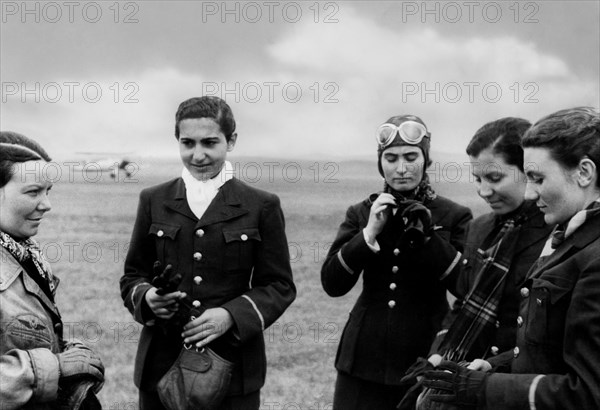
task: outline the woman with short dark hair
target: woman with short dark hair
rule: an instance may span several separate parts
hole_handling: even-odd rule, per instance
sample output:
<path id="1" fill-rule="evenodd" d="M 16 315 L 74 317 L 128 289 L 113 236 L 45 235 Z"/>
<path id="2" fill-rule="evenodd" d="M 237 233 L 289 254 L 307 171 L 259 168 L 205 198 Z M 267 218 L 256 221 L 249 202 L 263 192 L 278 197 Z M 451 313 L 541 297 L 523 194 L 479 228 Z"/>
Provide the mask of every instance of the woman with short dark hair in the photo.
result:
<path id="1" fill-rule="evenodd" d="M 426 371 L 424 385 L 439 391 L 429 396 L 430 400 L 464 408 L 501 409 L 505 410 L 529 408 L 541 410 L 560 409 L 600 409 L 600 279 L 600 116 L 597 110 L 589 107 L 580 107 L 560 111 L 543 118 L 529 129 L 523 140 L 525 170 L 527 177 L 526 199 L 536 202 L 548 225 L 558 224 L 543 250 L 540 260 L 530 271 L 520 290 L 520 308 L 516 323 L 517 331 L 516 347 L 510 351 L 510 373 L 493 373 L 467 369 L 450 362 L 442 362 L 436 371 Z"/>

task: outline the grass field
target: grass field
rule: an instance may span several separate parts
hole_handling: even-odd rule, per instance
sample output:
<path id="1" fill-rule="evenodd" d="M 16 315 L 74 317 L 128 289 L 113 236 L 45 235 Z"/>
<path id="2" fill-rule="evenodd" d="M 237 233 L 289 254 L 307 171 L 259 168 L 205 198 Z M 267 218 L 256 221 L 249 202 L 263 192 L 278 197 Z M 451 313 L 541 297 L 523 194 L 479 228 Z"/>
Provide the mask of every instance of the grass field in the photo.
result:
<path id="1" fill-rule="evenodd" d="M 361 161 L 335 162 L 280 161 L 232 157 L 238 176 L 246 182 L 279 195 L 284 210 L 293 271 L 298 290 L 297 300 L 273 326 L 265 331 L 268 361 L 267 385 L 262 390 L 262 409 L 309 409 L 318 410 L 331 408 L 335 372 L 333 362 L 338 342 L 349 311 L 360 291 L 359 286 L 346 296 L 334 299 L 327 296 L 320 286 L 320 269 L 327 251 L 348 206 L 381 189 L 381 181 L 374 163 Z M 132 181 L 112 180 L 106 172 L 83 175 L 81 171 L 64 169 L 54 186 L 51 199 L 53 208 L 42 225 L 38 237 L 55 272 L 61 279 L 57 302 L 62 312 L 66 338 L 77 337 L 95 347 L 102 356 L 106 367 L 107 381 L 99 397 L 106 409 L 137 409 L 137 391 L 132 382 L 133 363 L 141 326 L 133 321 L 121 301 L 118 284 L 135 215 L 139 190 L 181 174 L 178 160 L 147 160 L 138 162 Z M 477 216 L 486 210 L 485 204 L 478 198 L 463 169 L 462 175 L 435 173 L 432 177 L 436 191 L 470 207 Z"/>

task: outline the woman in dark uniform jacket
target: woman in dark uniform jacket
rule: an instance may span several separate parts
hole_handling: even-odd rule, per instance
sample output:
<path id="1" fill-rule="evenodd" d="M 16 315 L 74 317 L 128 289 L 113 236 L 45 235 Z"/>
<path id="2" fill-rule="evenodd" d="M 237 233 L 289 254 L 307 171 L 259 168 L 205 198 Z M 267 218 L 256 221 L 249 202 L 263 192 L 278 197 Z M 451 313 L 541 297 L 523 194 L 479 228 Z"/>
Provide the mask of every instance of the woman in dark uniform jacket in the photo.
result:
<path id="1" fill-rule="evenodd" d="M 531 124 L 524 119 L 508 117 L 487 124 L 478 130 L 470 142 L 466 150 L 470 158 L 478 195 L 488 203 L 492 211 L 471 221 L 468 227 L 463 260 L 449 277 L 447 282 L 451 291 L 458 297 L 453 310 L 445 317 L 443 329 L 439 334 L 432 350 L 440 355 L 437 365 L 447 350 L 453 348 L 451 340 L 444 340 L 447 330 L 458 314 L 465 298 L 477 282 L 477 276 L 483 263 L 483 254 L 494 245 L 500 231 L 507 220 L 517 221 L 515 228 L 519 231 L 511 238 L 516 241 L 510 259 L 510 264 L 496 313 L 496 325 L 485 334 L 478 338 L 469 351 L 461 360 L 473 361 L 474 359 L 494 356 L 514 346 L 516 336 L 518 309 L 520 301 L 520 286 L 525 279 L 527 272 L 540 255 L 545 242 L 554 227 L 544 223 L 544 215 L 537 207 L 534 201 L 526 201 L 524 197 L 526 185 L 526 179 L 523 167 L 523 149 L 521 143 L 522 137 Z M 456 277 L 456 283 L 451 283 Z"/>
<path id="2" fill-rule="evenodd" d="M 600 161 L 600 117 L 597 110 L 585 107 L 558 111 L 542 119 L 527 132 L 523 141 L 525 170 L 528 180 L 525 198 L 536 201 L 544 215 L 545 222 L 550 225 L 559 224 L 544 248 L 539 262 L 532 267 L 520 291 L 521 301 L 517 325 L 516 347 L 507 353 L 512 358 L 510 374 L 476 371 L 462 368 L 446 362 L 440 364 L 440 371 L 426 372 L 424 385 L 441 390 L 439 394 L 430 400 L 445 402 L 465 408 L 506 409 L 535 409 L 539 410 L 560 409 L 592 410 L 600 408 Z"/>
<path id="3" fill-rule="evenodd" d="M 523 166 L 522 136 L 531 125 L 526 119 L 507 117 L 486 124 L 475 133 L 466 150 L 471 162 L 471 170 L 479 196 L 487 202 L 492 211 L 475 219 L 469 223 L 463 259 L 446 279 L 447 286 L 457 298 L 453 309 L 444 320 L 442 329 L 437 335 L 430 352 L 429 364 L 422 359 L 417 362 L 406 381 L 416 382 L 415 377 L 420 376 L 427 370 L 439 365 L 443 358 L 471 362 L 470 368 L 479 369 L 485 357 L 497 367 L 503 363 L 494 363 L 498 354 L 514 347 L 516 338 L 518 309 L 520 301 L 520 288 L 531 266 L 539 256 L 552 228 L 544 223 L 544 216 L 533 201 L 524 200 L 526 181 Z M 498 280 L 490 280 L 491 286 L 481 286 L 480 275 L 490 275 L 488 258 L 493 255 L 498 260 L 503 259 L 508 267 L 505 275 L 498 275 Z M 421 389 L 419 384 L 403 401 L 402 409 L 414 409 L 416 396 Z M 494 301 L 483 308 L 478 302 L 488 297 L 496 286 L 500 287 Z M 480 321 L 483 325 L 477 333 L 471 333 L 465 339 L 465 329 L 474 329 L 472 321 Z M 497 253 L 499 241 L 510 241 L 509 247 L 502 247 L 502 257 Z M 422 398 L 418 409 L 429 409 L 433 407 L 422 404 Z M 508 223 L 515 225 L 509 233 L 504 227 Z M 478 315 L 471 314 L 481 308 Z M 484 320 L 482 314 L 491 315 Z"/>
<path id="4" fill-rule="evenodd" d="M 140 409 L 163 409 L 156 391 L 156 385 L 178 356 L 184 342 L 200 348 L 206 346 L 235 364 L 226 399 L 219 409 L 258 409 L 260 404 L 260 389 L 265 382 L 266 364 L 263 331 L 275 321 L 294 300 L 296 291 L 293 283 L 282 210 L 277 196 L 251 187 L 233 177 L 233 167 L 225 161 L 227 153 L 232 150 L 236 142 L 235 123 L 230 107 L 218 97 L 202 97 L 185 100 L 177 110 L 175 131 L 184 168 L 181 177 L 142 191 L 136 220 L 121 282 L 121 293 L 125 304 L 136 320 L 144 324 L 135 363 L 134 382 L 140 388 Z M 168 266 L 172 265 L 171 278 L 177 273 L 183 277 L 176 290 L 160 297 L 151 281 Z M 174 321 L 182 298 L 190 305 L 207 309 L 201 316 L 186 324 Z"/>
<path id="5" fill-rule="evenodd" d="M 338 372 L 334 401 L 334 409 L 379 409 L 394 408 L 404 393 L 399 383 L 407 367 L 419 356 L 426 352 L 448 309 L 445 288 L 441 281 L 460 260 L 466 225 L 471 218 L 470 210 L 434 193 L 429 184 L 425 171 L 431 162 L 429 158 L 430 134 L 422 120 L 412 115 L 391 117 L 378 131 L 378 169 L 385 180 L 384 191 L 350 207 L 328 254 L 321 273 L 323 287 L 330 296 L 342 296 L 352 289 L 363 271 L 363 290 L 350 314 L 337 352 L 336 365 Z M 421 244 L 418 240 L 412 243 L 405 231 L 408 225 L 420 227 L 426 238 Z"/>

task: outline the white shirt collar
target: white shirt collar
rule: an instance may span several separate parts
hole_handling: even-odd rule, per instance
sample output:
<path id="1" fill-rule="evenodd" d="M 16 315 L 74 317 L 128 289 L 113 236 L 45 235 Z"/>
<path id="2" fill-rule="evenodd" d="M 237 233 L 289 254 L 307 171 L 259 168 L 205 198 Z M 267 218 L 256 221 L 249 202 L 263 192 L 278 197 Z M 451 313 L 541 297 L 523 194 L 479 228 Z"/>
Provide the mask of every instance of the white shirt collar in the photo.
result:
<path id="1" fill-rule="evenodd" d="M 214 177 L 205 181 L 198 180 L 190 173 L 188 169 L 184 167 L 181 176 L 185 184 L 187 201 L 190 208 L 196 217 L 200 219 L 214 198 L 217 194 L 220 187 L 233 178 L 234 169 L 232 165 L 229 161 L 225 161 L 224 165 L 219 173 Z"/>

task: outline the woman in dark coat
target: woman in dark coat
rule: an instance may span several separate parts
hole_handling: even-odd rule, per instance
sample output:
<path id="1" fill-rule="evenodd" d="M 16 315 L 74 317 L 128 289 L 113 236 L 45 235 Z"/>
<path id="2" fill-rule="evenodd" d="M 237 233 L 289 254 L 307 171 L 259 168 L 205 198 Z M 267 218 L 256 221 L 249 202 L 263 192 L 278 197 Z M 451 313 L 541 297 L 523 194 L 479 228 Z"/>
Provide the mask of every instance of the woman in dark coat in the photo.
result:
<path id="1" fill-rule="evenodd" d="M 525 170 L 528 179 L 525 197 L 535 202 L 544 214 L 545 222 L 550 225 L 558 225 L 543 249 L 540 260 L 530 270 L 520 292 L 520 310 L 516 320 L 517 330 L 516 346 L 506 354 L 511 357 L 510 374 L 470 370 L 449 362 L 442 362 L 438 371 L 425 372 L 424 385 L 438 390 L 437 394 L 428 396 L 431 401 L 443 402 L 466 409 L 508 410 L 517 409 L 573 409 L 590 410 L 600 408 L 600 168 L 600 117 L 597 110 L 585 107 L 558 111 L 540 120 L 527 132 L 523 141 Z"/>
<path id="2" fill-rule="evenodd" d="M 349 292 L 363 274 L 363 290 L 351 312 L 342 336 L 336 359 L 338 373 L 334 401 L 334 409 L 394 409 L 404 391 L 399 382 L 408 367 L 416 358 L 426 353 L 448 309 L 445 287 L 441 281 L 460 260 L 466 225 L 471 218 L 470 210 L 434 193 L 429 184 L 425 169 L 430 165 L 429 150 L 431 136 L 422 120 L 412 115 L 391 117 L 377 132 L 379 173 L 385 178 L 384 192 L 372 195 L 363 201 L 350 207 L 328 254 L 321 273 L 323 287 L 330 296 L 341 296 Z"/>
<path id="3" fill-rule="evenodd" d="M 205 96 L 184 101 L 180 104 L 175 117 L 175 133 L 183 165 L 182 176 L 142 191 L 136 220 L 121 282 L 121 293 L 125 304 L 136 320 L 144 324 L 135 363 L 134 380 L 140 391 L 140 410 L 164 409 L 157 391 L 157 384 L 179 355 L 184 343 L 198 349 L 205 348 L 233 364 L 232 379 L 218 390 L 225 390 L 225 399 L 211 407 L 223 410 L 251 410 L 260 408 L 260 390 L 265 381 L 266 363 L 263 331 L 275 321 L 295 299 L 296 291 L 292 276 L 282 210 L 278 196 L 249 186 L 235 178 L 232 165 L 226 161 L 227 153 L 233 150 L 237 137 L 235 121 L 230 106 L 220 98 Z M 165 295 L 155 280 L 168 272 L 171 280 L 180 275 L 180 280 Z M 191 321 L 186 306 L 200 310 L 197 317 Z"/>
<path id="4" fill-rule="evenodd" d="M 479 196 L 487 202 L 492 211 L 475 219 L 469 223 L 463 259 L 445 281 L 457 298 L 453 310 L 447 315 L 432 347 L 428 363 L 422 359 L 414 366 L 420 370 L 411 373 L 412 379 L 439 364 L 442 359 L 471 362 L 470 368 L 478 369 L 486 359 L 496 367 L 501 365 L 496 355 L 513 347 L 516 339 L 518 309 L 520 301 L 520 289 L 529 269 L 539 256 L 552 228 L 544 222 L 544 216 L 533 201 L 525 201 L 526 178 L 523 167 L 522 137 L 531 124 L 523 118 L 506 117 L 486 124 L 475 133 L 466 150 L 471 162 L 471 170 Z M 403 403 L 402 409 L 414 408 L 416 394 L 421 388 L 415 388 Z M 504 264 L 507 270 L 495 269 L 499 264 Z"/>

